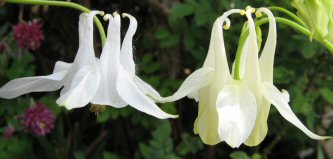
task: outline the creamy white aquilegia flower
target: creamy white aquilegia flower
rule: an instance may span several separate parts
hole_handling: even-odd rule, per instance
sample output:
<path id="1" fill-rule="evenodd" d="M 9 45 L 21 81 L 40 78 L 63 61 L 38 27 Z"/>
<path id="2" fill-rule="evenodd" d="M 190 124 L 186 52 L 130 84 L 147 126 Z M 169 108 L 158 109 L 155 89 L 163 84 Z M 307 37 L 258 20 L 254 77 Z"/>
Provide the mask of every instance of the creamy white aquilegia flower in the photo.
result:
<path id="1" fill-rule="evenodd" d="M 100 14 L 104 15 L 104 13 L 99 11 L 92 11 L 88 14 L 84 13 L 80 15 L 79 24 L 79 48 L 76 56 L 74 62 L 70 64 L 60 61 L 56 63 L 53 74 L 46 76 L 28 77 L 15 79 L 9 82 L 0 88 L 0 97 L 8 99 L 14 98 L 21 95 L 32 92 L 37 92 L 54 91 L 62 88 L 60 96 L 57 100 L 58 104 L 69 109 L 82 107 L 90 103 L 101 105 L 109 105 L 118 108 L 124 107 L 130 105 L 136 109 L 161 119 L 178 117 L 164 112 L 156 105 L 152 99 L 146 96 L 147 92 L 157 95 L 159 94 L 148 84 L 135 75 L 135 64 L 133 60 L 132 43 L 132 39 L 137 27 L 137 22 L 135 18 L 125 12 L 122 16 L 130 18 L 130 23 L 129 28 L 121 46 L 121 32 L 120 34 L 121 20 L 120 15 L 116 13 L 112 15 L 108 14 L 104 16 L 104 19 L 109 21 L 108 33 L 105 45 L 103 48 L 100 59 L 95 57 L 93 42 L 93 18 L 96 14 Z"/>
<path id="2" fill-rule="evenodd" d="M 267 133 L 267 119 L 271 104 L 275 106 L 278 111 L 284 118 L 304 132 L 305 134 L 314 139 L 323 139 L 330 138 L 316 135 L 307 129 L 292 111 L 289 105 L 289 95 L 287 91 L 279 91 L 273 84 L 273 68 L 276 43 L 276 25 L 274 15 L 266 8 L 260 8 L 256 11 L 256 15 L 261 16 L 263 12 L 269 17 L 269 30 L 266 42 L 260 57 L 258 59 L 259 53 L 256 31 L 252 15 L 255 11 L 255 8 L 247 7 L 246 11 L 238 9 L 233 9 L 225 13 L 215 21 L 213 26 L 208 54 L 202 68 L 194 72 L 185 80 L 176 93 L 168 97 L 152 96 L 156 101 L 163 102 L 168 102 L 180 99 L 185 96 L 191 97 L 199 101 L 199 107 L 198 116 L 194 125 L 194 132 L 199 135 L 205 144 L 214 145 L 220 142 L 224 141 L 232 147 L 238 147 L 243 143 L 249 146 L 255 146 L 262 142 Z M 241 54 L 240 58 L 235 60 L 234 67 L 231 74 L 229 70 L 224 43 L 222 26 L 225 24 L 223 28 L 227 30 L 230 26 L 230 21 L 227 16 L 235 13 L 239 13 L 246 16 L 248 20 L 246 26 L 247 35 L 241 47 Z"/>

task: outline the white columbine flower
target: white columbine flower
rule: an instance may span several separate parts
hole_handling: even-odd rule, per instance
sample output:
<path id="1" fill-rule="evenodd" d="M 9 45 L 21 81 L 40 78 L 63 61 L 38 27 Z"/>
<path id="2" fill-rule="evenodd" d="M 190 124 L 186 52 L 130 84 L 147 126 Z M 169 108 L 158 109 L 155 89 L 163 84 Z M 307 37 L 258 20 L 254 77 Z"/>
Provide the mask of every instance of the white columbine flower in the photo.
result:
<path id="1" fill-rule="evenodd" d="M 105 15 L 104 19 L 109 19 L 108 36 L 100 58 L 101 83 L 99 86 L 96 96 L 91 102 L 95 104 L 110 105 L 119 108 L 129 105 L 141 111 L 161 119 L 168 118 L 174 118 L 178 116 L 168 114 L 164 112 L 156 105 L 152 99 L 146 96 L 147 92 L 153 92 L 154 95 L 158 94 L 152 87 L 143 81 L 137 76 L 135 74 L 135 64 L 133 58 L 133 51 L 132 40 L 137 28 L 137 22 L 135 18 L 128 14 L 124 13 L 122 17 L 128 17 L 130 21 L 130 24 L 121 47 L 121 35 L 120 31 L 121 23 L 119 14 L 115 13 L 114 12 L 113 17 L 109 14 Z"/>
<path id="2" fill-rule="evenodd" d="M 79 48 L 73 63 L 69 64 L 61 61 L 56 62 L 53 74 L 45 76 L 28 77 L 15 79 L 4 85 L 0 90 L 0 97 L 8 99 L 14 98 L 21 95 L 32 92 L 43 92 L 54 91 L 64 87 L 61 92 L 61 94 L 57 102 L 60 105 L 64 105 L 68 109 L 82 107 L 89 103 L 90 100 L 94 98 L 100 79 L 100 74 L 97 68 L 98 61 L 96 60 L 93 45 L 93 17 L 97 14 L 104 14 L 103 12 L 97 11 L 92 11 L 88 14 L 84 13 L 80 15 L 79 22 Z"/>
<path id="3" fill-rule="evenodd" d="M 286 91 L 280 92 L 273 84 L 273 67 L 276 42 L 276 27 L 275 20 L 271 12 L 265 8 L 261 8 L 257 11 L 257 15 L 261 15 L 261 12 L 266 13 L 270 20 L 269 33 L 259 61 L 258 58 L 258 48 L 257 39 L 254 22 L 252 18 L 252 14 L 255 10 L 249 7 L 246 11 L 237 9 L 233 9 L 225 13 L 214 22 L 208 54 L 206 59 L 202 68 L 194 72 L 187 78 L 174 95 L 165 98 L 158 96 L 151 95 L 156 101 L 163 102 L 173 101 L 181 98 L 187 95 L 199 101 L 199 107 L 198 116 L 194 125 L 194 132 L 199 135 L 205 144 L 214 145 L 224 140 L 230 147 L 238 147 L 243 143 L 249 146 L 254 146 L 259 144 L 265 138 L 267 131 L 267 119 L 270 105 L 273 104 L 282 116 L 301 130 L 310 137 L 314 139 L 325 139 L 329 137 L 318 136 L 307 129 L 296 116 L 292 111 L 289 105 L 289 96 Z M 230 21 L 227 17 L 234 13 L 238 13 L 245 14 L 248 20 L 247 27 L 248 34 L 242 47 L 242 52 L 240 60 L 235 62 L 235 67 L 231 75 L 229 69 L 224 44 L 222 24 L 226 23 L 224 27 L 227 30 L 230 26 Z"/>
<path id="4" fill-rule="evenodd" d="M 94 104 L 113 106 L 119 108 L 129 105 L 143 112 L 161 119 L 178 117 L 164 112 L 156 105 L 152 99 L 146 96 L 148 91 L 150 94 L 159 95 L 154 89 L 135 75 L 135 64 L 133 60 L 132 38 L 136 31 L 137 25 L 135 18 L 127 14 L 122 15 L 130 19 L 130 25 L 121 47 L 121 40 L 120 27 L 121 23 L 119 14 L 115 13 L 113 17 L 108 14 L 103 18 L 109 19 L 108 36 L 99 61 L 95 56 L 93 45 L 93 17 L 97 14 L 102 12 L 96 11 L 92 11 L 88 14 L 84 13 L 80 15 L 79 26 L 79 49 L 74 61 L 71 65 L 60 61 L 56 63 L 53 74 L 46 76 L 29 77 L 16 79 L 9 82 L 0 89 L 0 97 L 10 99 L 27 93 L 34 92 L 53 91 L 64 87 L 61 92 L 59 97 L 57 103 L 64 106 L 68 109 L 76 108 L 85 106 L 90 102 Z"/>

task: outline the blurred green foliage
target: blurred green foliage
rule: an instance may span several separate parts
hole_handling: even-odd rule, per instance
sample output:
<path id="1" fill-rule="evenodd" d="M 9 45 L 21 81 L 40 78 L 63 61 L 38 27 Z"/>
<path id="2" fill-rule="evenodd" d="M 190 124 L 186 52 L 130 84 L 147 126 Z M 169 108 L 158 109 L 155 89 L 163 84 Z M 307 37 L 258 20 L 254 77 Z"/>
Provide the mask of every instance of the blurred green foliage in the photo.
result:
<path id="1" fill-rule="evenodd" d="M 193 134 L 193 124 L 197 114 L 197 104 L 193 100 L 185 99 L 172 103 L 160 104 L 161 108 L 170 113 L 180 115 L 179 119 L 159 120 L 128 107 L 120 109 L 109 107 L 97 117 L 89 111 L 89 106 L 82 108 L 68 111 L 56 105 L 55 101 L 59 92 L 51 93 L 34 93 L 11 100 L 0 99 L 0 132 L 4 132 L 4 128 L 8 125 L 13 125 L 17 130 L 11 140 L 0 136 L 0 159 L 12 158 L 27 159 L 38 158 L 61 159 L 120 159 L 124 158 L 133 159 L 197 159 L 201 158 L 210 159 L 216 158 L 249 159 L 316 158 L 320 159 L 332 157 L 332 147 L 327 148 L 328 141 L 319 142 L 309 138 L 279 115 L 273 107 L 269 119 L 269 132 L 263 143 L 256 147 L 250 147 L 242 146 L 238 149 L 231 149 L 224 142 L 214 146 L 207 146 L 202 143 L 199 136 Z M 102 10 L 106 12 L 128 12 L 137 18 L 139 27 L 134 40 L 135 60 L 137 64 L 137 72 L 146 81 L 155 87 L 163 95 L 171 95 L 189 74 L 201 66 L 207 53 L 212 25 L 215 19 L 225 11 L 232 8 L 244 8 L 248 5 L 255 7 L 276 5 L 294 11 L 288 1 L 256 0 L 258 1 L 188 0 L 159 1 L 157 0 L 115 1 L 100 0 L 90 1 L 76 1 L 90 8 Z M 4 53 L 0 53 L 0 84 L 2 85 L 11 79 L 20 77 L 49 74 L 55 62 L 59 60 L 72 61 L 77 49 L 77 24 L 79 13 L 73 10 L 56 7 L 28 6 L 21 6 L 6 4 L 0 11 L 0 35 L 1 41 L 5 41 L 9 46 Z M 319 44 L 283 25 L 278 25 L 278 44 L 276 54 L 274 80 L 278 87 L 287 89 L 290 93 L 292 109 L 296 112 L 299 118 L 312 130 L 321 134 L 333 134 L 332 122 L 333 104 L 333 57 Z M 44 137 L 36 137 L 23 131 L 21 124 L 16 116 L 21 114 L 29 107 L 31 98 L 48 106 L 57 116 L 55 128 L 50 134 Z M 32 52 L 19 50 L 16 43 L 13 39 L 11 25 L 16 24 L 21 17 L 27 21 L 39 17 L 43 23 L 45 39 L 40 49 Z M 229 60 L 234 59 L 240 33 L 244 19 L 240 16 L 231 16 L 232 25 L 229 31 L 225 31 L 225 43 Z M 101 50 L 101 43 L 96 36 L 96 53 Z M 263 38 L 264 41 L 268 26 L 262 26 Z M 123 22 L 123 34 L 129 22 Z M 273 12 L 281 17 L 285 15 Z"/>

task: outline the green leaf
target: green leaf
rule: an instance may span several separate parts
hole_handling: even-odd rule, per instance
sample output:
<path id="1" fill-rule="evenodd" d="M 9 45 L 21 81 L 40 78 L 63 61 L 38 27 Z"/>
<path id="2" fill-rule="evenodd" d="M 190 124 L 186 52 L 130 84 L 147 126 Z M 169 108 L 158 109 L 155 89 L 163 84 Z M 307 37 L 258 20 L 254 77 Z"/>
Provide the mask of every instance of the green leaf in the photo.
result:
<path id="1" fill-rule="evenodd" d="M 55 115 L 58 115 L 61 111 L 61 107 L 55 102 L 57 98 L 58 97 L 56 97 L 53 95 L 46 95 L 48 96 L 44 96 L 39 99 L 40 102 L 45 105 L 52 110 Z"/>
<path id="2" fill-rule="evenodd" d="M 262 159 L 261 155 L 257 153 L 255 153 L 250 157 L 253 159 Z"/>
<path id="3" fill-rule="evenodd" d="M 321 90 L 320 88 L 320 93 L 322 97 L 323 97 L 325 101 L 331 104 L 333 104 L 333 91 L 329 90 L 331 89 L 326 88 L 322 88 Z"/>
<path id="4" fill-rule="evenodd" d="M 161 47 L 164 48 L 168 48 L 176 46 L 178 44 L 179 44 L 180 39 L 180 35 L 178 34 L 174 34 L 161 41 Z"/>
<path id="5" fill-rule="evenodd" d="M 194 7 L 192 4 L 186 3 L 180 4 L 182 3 L 178 3 L 174 5 L 171 9 L 171 13 L 173 17 L 177 18 L 181 18 L 185 16 L 190 15 L 193 13 L 195 8 Z"/>
<path id="6" fill-rule="evenodd" d="M 21 77 L 31 76 L 35 75 L 35 66 L 33 65 L 31 65 L 31 63 L 34 59 L 34 57 L 29 53 L 22 53 L 22 55 L 21 59 L 16 58 L 13 62 L 11 66 L 6 72 L 7 76 L 9 79 L 13 79 Z"/>
<path id="7" fill-rule="evenodd" d="M 171 132 L 171 126 L 169 122 L 167 121 L 161 121 L 159 125 L 156 130 L 154 130 L 152 134 L 154 140 L 155 138 L 157 141 L 161 141 L 161 142 L 163 141 L 170 136 Z"/>
<path id="8" fill-rule="evenodd" d="M 78 151 L 74 152 L 74 158 L 77 159 L 85 159 L 85 156 L 83 152 L 81 151 Z"/>
<path id="9" fill-rule="evenodd" d="M 230 153 L 230 157 L 233 159 L 250 159 L 250 158 L 245 152 L 241 151 L 234 151 L 231 155 Z"/>
<path id="10" fill-rule="evenodd" d="M 284 68 L 286 67 L 275 67 L 274 70 L 274 81 L 277 83 L 283 84 L 287 84 L 291 82 L 295 76 L 295 72 L 290 69 Z"/>
<path id="11" fill-rule="evenodd" d="M 157 149 L 157 150 L 147 146 L 144 144 L 139 144 L 139 149 L 141 153 L 145 159 L 152 159 L 163 158 L 164 154 L 162 150 L 161 149 Z"/>
<path id="12" fill-rule="evenodd" d="M 161 28 L 157 28 L 159 29 L 155 32 L 154 37 L 159 40 L 162 40 L 170 36 L 171 34 L 166 28 L 162 27 L 159 27 Z"/>
<path id="13" fill-rule="evenodd" d="M 200 150 L 204 149 L 203 148 L 203 144 L 199 137 L 193 136 L 188 135 L 190 134 L 185 133 L 181 135 L 182 141 L 181 139 L 181 143 L 177 146 L 177 150 L 179 154 L 185 156 L 183 155 L 190 154 L 194 154 Z"/>
<path id="14" fill-rule="evenodd" d="M 307 42 L 303 42 L 306 44 L 301 47 L 301 52 L 304 58 L 306 59 L 310 59 L 314 57 L 319 50 L 318 49 L 319 45 L 318 47 L 318 44 L 313 42 L 310 44 Z"/>
<path id="15" fill-rule="evenodd" d="M 187 32 L 184 37 L 184 41 L 185 49 L 188 51 L 192 51 L 194 49 L 195 45 L 195 41 L 192 35 L 190 34 L 192 33 Z"/>
<path id="16" fill-rule="evenodd" d="M 119 157 L 115 154 L 111 152 L 103 152 L 103 159 L 119 159 Z"/>

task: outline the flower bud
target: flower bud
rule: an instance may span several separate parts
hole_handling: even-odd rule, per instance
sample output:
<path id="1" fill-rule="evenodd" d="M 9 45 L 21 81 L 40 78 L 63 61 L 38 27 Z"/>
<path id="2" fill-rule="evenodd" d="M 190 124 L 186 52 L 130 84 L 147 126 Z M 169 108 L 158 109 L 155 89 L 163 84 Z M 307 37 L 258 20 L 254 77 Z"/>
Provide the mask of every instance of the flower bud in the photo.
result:
<path id="1" fill-rule="evenodd" d="M 292 5 L 294 7 L 297 9 L 297 15 L 305 22 L 306 26 L 312 33 L 310 39 L 314 38 L 319 40 L 329 38 L 330 36 L 330 41 L 333 42 L 332 36 L 333 11 L 333 1 L 331 0 L 293 0 Z"/>

